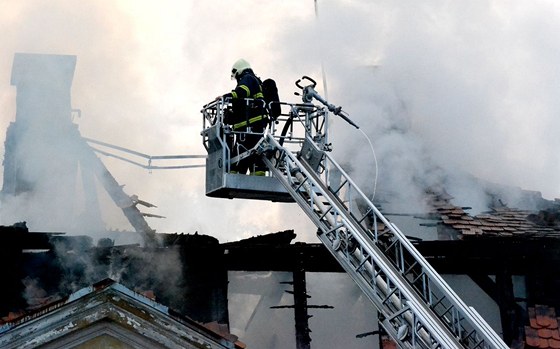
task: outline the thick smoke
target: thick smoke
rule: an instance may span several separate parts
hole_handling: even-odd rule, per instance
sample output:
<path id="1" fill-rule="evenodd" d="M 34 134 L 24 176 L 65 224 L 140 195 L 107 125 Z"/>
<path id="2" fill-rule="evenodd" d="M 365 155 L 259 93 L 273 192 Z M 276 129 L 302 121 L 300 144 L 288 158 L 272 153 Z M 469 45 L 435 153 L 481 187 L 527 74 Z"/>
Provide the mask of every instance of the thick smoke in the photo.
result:
<path id="1" fill-rule="evenodd" d="M 13 55 L 17 52 L 67 54 L 78 56 L 72 91 L 72 106 L 82 110 L 81 118 L 76 120 L 83 135 L 152 155 L 205 154 L 200 137 L 201 105 L 233 87 L 228 75 L 232 63 L 241 56 L 251 61 L 258 75 L 277 79 L 282 99 L 296 102 L 294 81 L 305 75 L 326 81 L 328 89 L 319 91 L 333 103 L 342 106 L 372 141 L 377 159 L 377 183 L 373 155 L 365 136 L 337 118 L 331 134 L 335 152 L 366 189 L 392 193 L 413 203 L 425 185 L 453 185 L 447 190 L 460 201 L 484 200 L 459 173 L 468 173 L 490 181 L 541 191 L 546 198 L 557 197 L 558 141 L 554 131 L 558 128 L 556 88 L 560 77 L 556 68 L 559 46 L 551 34 L 557 32 L 559 9 L 555 3 L 543 1 L 522 4 L 477 1 L 465 3 L 434 1 L 415 3 L 357 1 L 275 2 L 265 4 L 243 1 L 235 6 L 226 1 L 191 3 L 164 1 L 151 5 L 125 1 L 115 3 L 51 1 L 47 4 L 29 0 L 2 4 L 0 24 L 3 34 L 3 48 L 0 60 L 0 101 L 2 108 L 0 129 L 6 129 L 15 114 L 15 89 L 9 85 Z M 204 198 L 204 170 L 157 171 L 149 172 L 114 159 L 101 158 L 127 192 L 159 206 L 151 212 L 168 218 L 148 221 L 159 232 L 201 231 L 228 242 L 264 232 L 295 228 L 299 240 L 316 241 L 314 228 L 295 205 Z M 101 198 L 107 228 L 131 229 L 109 198 Z M 32 231 L 42 230 L 42 226 L 29 226 Z"/>
<path id="2" fill-rule="evenodd" d="M 557 196 L 558 157 L 554 150 L 558 140 L 548 128 L 557 129 L 557 106 L 555 92 L 559 76 L 556 68 L 557 44 L 547 39 L 557 25 L 550 21 L 540 21 L 541 15 L 548 12 L 547 19 L 558 13 L 558 7 L 542 2 L 528 8 L 501 3 L 472 2 L 461 4 L 426 2 L 405 5 L 397 2 L 354 3 L 342 8 L 333 2 L 319 3 L 318 23 L 314 41 L 319 60 L 325 63 L 330 102 L 342 105 L 373 142 L 377 160 L 377 169 L 366 138 L 342 120 L 336 120 L 333 136 L 335 149 L 339 159 L 344 159 L 355 178 L 362 186 L 388 192 L 392 199 L 406 204 L 399 209 L 406 211 L 422 210 L 419 200 L 425 187 L 443 187 L 456 198 L 456 204 L 484 209 L 488 203 L 483 194 L 484 185 L 474 180 L 472 176 L 500 184 L 541 191 L 547 199 Z"/>

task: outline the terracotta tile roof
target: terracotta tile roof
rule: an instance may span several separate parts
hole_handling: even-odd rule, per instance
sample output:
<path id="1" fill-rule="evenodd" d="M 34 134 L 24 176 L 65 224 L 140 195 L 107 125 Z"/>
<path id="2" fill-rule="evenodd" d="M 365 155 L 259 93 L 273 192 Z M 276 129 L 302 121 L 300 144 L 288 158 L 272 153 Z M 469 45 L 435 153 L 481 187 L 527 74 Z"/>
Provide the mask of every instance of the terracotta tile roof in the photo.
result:
<path id="1" fill-rule="evenodd" d="M 529 325 L 525 327 L 525 332 L 526 344 L 530 347 L 546 349 L 553 348 L 555 349 L 560 348 L 560 333 L 558 324 L 559 320 L 556 315 L 555 309 L 544 305 L 536 305 L 533 307 L 528 307 Z"/>
<path id="2" fill-rule="evenodd" d="M 449 199 L 443 199 L 434 195 L 430 200 L 430 204 L 433 209 L 433 213 L 440 216 L 442 224 L 456 230 L 459 234 L 459 238 L 479 236 L 514 237 L 545 237 L 560 238 L 560 213 L 552 213 L 548 211 L 544 211 L 536 212 L 506 207 L 494 207 L 491 211 L 472 216 L 461 207 L 450 204 Z"/>

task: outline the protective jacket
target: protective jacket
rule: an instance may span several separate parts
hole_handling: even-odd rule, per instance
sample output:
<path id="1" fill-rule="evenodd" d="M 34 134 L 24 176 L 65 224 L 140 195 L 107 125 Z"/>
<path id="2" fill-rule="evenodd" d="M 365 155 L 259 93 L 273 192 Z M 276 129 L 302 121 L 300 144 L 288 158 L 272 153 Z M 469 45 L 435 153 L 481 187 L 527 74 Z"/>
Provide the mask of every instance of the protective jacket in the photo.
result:
<path id="1" fill-rule="evenodd" d="M 264 99 L 260 80 L 251 69 L 246 69 L 241 73 L 237 79 L 237 86 L 233 91 L 224 95 L 223 98 L 231 98 L 232 102 L 234 116 L 232 122 L 234 131 L 240 129 L 257 124 L 261 125 L 266 123 L 266 116 L 264 110 Z M 251 98 L 255 100 L 248 102 L 244 98 Z"/>

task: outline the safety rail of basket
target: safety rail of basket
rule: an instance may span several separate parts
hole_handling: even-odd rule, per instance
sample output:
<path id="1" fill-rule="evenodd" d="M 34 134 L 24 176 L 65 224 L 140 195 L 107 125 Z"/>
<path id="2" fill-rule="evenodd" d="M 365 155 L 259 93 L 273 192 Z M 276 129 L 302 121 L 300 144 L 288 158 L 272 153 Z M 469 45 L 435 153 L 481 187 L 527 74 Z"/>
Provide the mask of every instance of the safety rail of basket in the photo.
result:
<path id="1" fill-rule="evenodd" d="M 282 114 L 274 121 L 269 123 L 268 133 L 272 135 L 279 141 L 285 145 L 292 146 L 291 151 L 296 151 L 300 149 L 307 134 L 313 139 L 321 139 L 324 144 L 327 140 L 328 118 L 326 118 L 327 112 L 326 108 L 320 107 L 310 103 L 301 103 L 275 102 L 281 106 Z M 248 133 L 245 131 L 233 131 L 230 126 L 224 123 L 225 110 L 232 107 L 231 98 L 221 98 L 210 102 L 203 106 L 201 112 L 203 116 L 203 134 L 206 129 L 217 126 L 225 130 L 221 134 L 224 139 L 227 134 L 237 134 Z M 245 98 L 245 102 L 249 105 L 255 100 L 249 98 Z"/>

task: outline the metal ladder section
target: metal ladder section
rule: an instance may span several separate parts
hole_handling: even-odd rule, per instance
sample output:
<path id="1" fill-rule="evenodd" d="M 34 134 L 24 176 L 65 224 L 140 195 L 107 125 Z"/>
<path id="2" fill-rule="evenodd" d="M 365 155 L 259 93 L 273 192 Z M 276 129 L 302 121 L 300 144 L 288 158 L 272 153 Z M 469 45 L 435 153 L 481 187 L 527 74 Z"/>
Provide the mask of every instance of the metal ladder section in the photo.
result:
<path id="1" fill-rule="evenodd" d="M 462 301 L 414 247 L 397 227 L 382 215 L 345 172 L 326 152 L 322 152 L 309 137 L 307 141 L 313 147 L 312 151 L 322 153 L 320 164 L 313 167 L 305 159 L 305 154 L 295 154 L 282 146 L 271 134 L 266 133 L 258 151 L 273 175 L 277 177 L 319 229 L 318 237 L 350 276 L 378 309 L 381 326 L 403 348 L 509 348 L 477 312 Z"/>

